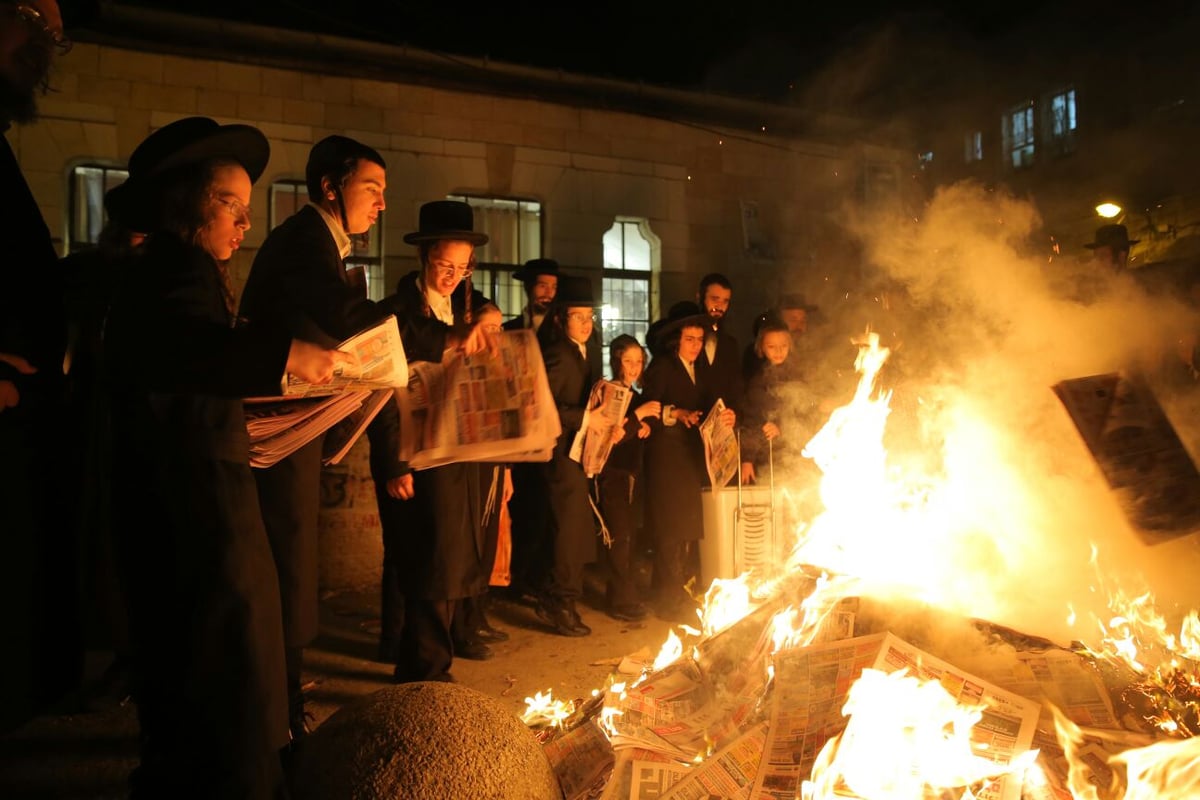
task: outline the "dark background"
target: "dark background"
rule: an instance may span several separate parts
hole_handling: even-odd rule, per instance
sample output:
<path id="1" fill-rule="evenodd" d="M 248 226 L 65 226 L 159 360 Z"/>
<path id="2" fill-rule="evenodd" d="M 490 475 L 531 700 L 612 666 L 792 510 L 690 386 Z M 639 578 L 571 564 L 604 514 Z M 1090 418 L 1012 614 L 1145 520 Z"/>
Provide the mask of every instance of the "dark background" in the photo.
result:
<path id="1" fill-rule="evenodd" d="M 215 3 L 210 0 L 178 0 L 166 4 L 152 0 L 121 0 L 122 4 L 172 10 L 226 19 L 413 46 L 468 57 L 487 57 L 508 63 L 786 102 L 795 85 L 837 51 L 887 25 L 940 30 L 964 43 L 987 41 L 1049 7 L 1075 6 L 1084 18 L 1094 18 L 1105 4 L 1019 0 L 1002 3 L 967 0 L 876 0 L 853 2 L 799 0 L 764 2 L 640 2 L 593 4 L 562 2 L 468 2 L 371 0 L 267 0 Z"/>

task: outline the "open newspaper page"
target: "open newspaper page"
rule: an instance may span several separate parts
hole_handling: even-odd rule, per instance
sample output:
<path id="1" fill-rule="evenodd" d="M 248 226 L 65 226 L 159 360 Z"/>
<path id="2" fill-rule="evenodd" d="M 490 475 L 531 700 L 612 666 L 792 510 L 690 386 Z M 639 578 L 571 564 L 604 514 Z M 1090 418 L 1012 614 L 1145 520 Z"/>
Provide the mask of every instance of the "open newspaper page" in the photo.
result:
<path id="1" fill-rule="evenodd" d="M 438 365 L 419 361 L 409 366 L 411 375 L 407 391 L 395 393 L 401 417 L 401 459 L 417 470 L 460 461 L 548 461 L 562 428 L 549 387 L 539 346 L 532 330 L 518 330 L 492 335 L 489 348 L 469 357 L 457 352 Z"/>
<path id="2" fill-rule="evenodd" d="M 921 680 L 936 680 L 960 705 L 985 706 L 980 722 L 972 728 L 972 742 L 999 765 L 1006 765 L 1031 747 L 1039 712 L 1039 704 L 992 685 L 888 633 L 882 633 L 788 650 L 775 654 L 775 681 L 765 755 L 750 798 L 788 799 L 799 796 L 804 781 L 809 779 L 817 757 L 826 742 L 846 729 L 847 719 L 842 715 L 851 687 L 868 668 L 888 674 L 904 669 Z M 1018 800 L 1021 796 L 1021 781 L 1018 775 L 1005 775 L 994 780 L 975 796 L 981 800 Z"/>
<path id="3" fill-rule="evenodd" d="M 688 771 L 682 778 L 661 795 L 662 800 L 709 800 L 714 797 L 732 800 L 746 800 L 752 791 L 762 757 L 766 734 L 766 723 L 762 722 L 752 727 L 728 745 Z"/>
<path id="4" fill-rule="evenodd" d="M 389 314 L 383 321 L 352 336 L 339 344 L 336 349 L 350 353 L 356 357 L 354 364 L 341 367 L 336 371 L 333 380 L 325 384 L 315 385 L 302 381 L 291 375 L 284 376 L 281 394 L 288 397 L 302 397 L 328 395 L 350 390 L 404 387 L 408 382 L 408 366 L 396 318 Z"/>
<path id="5" fill-rule="evenodd" d="M 593 477 L 601 472 L 613 446 L 613 436 L 616 429 L 623 426 L 632 394 L 629 388 L 619 383 L 601 379 L 592 387 L 580 429 L 576 434 L 569 455 L 571 459 L 581 464 L 587 477 Z"/>
<path id="6" fill-rule="evenodd" d="M 611 769 L 614 762 L 614 753 L 603 731 L 595 720 L 588 720 L 583 724 L 552 740 L 542 748 L 549 760 L 557 778 L 564 800 L 582 800 L 592 795 Z"/>
<path id="7" fill-rule="evenodd" d="M 718 398 L 713 407 L 698 428 L 704 444 L 706 466 L 713 489 L 725 487 L 740 467 L 740 453 L 734 428 L 722 422 L 722 415 L 726 408 L 722 398 Z"/>

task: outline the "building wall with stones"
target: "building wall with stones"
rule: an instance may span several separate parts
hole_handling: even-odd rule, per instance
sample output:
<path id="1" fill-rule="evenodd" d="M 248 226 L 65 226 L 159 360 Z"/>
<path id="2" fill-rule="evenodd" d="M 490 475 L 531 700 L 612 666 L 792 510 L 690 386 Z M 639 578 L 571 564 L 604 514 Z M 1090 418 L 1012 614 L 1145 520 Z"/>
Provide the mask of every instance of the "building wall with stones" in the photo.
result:
<path id="1" fill-rule="evenodd" d="M 698 277 L 713 270 L 727 274 L 735 284 L 733 331 L 747 342 L 751 319 L 785 288 L 814 292 L 829 275 L 853 275 L 857 266 L 839 241 L 838 218 L 872 194 L 864 182 L 871 171 L 899 171 L 896 153 L 862 143 L 820 141 L 742 130 L 485 92 L 257 64 L 249 60 L 164 52 L 84 40 L 58 62 L 50 93 L 42 99 L 39 122 L 10 129 L 9 137 L 61 251 L 64 247 L 69 213 L 68 175 L 81 162 L 123 167 L 130 153 L 152 130 L 179 117 L 198 114 L 258 126 L 271 140 L 271 159 L 253 194 L 253 225 L 232 270 L 240 287 L 268 227 L 268 186 L 280 179 L 301 179 L 310 145 L 330 133 L 346 134 L 376 147 L 389 163 L 383 245 L 387 286 L 415 266 L 413 248 L 401 240 L 414 227 L 420 204 L 455 193 L 521 198 L 542 202 L 543 255 L 592 274 L 597 290 L 603 262 L 602 236 L 618 215 L 644 218 L 661 241 L 660 292 L 653 312 L 664 312 L 676 300 L 693 298 Z M 355 509 L 338 522 L 357 531 L 378 524 L 362 458 L 350 458 L 352 467 L 329 485 L 328 508 Z M 346 555 L 329 585 L 352 584 L 378 568 L 377 551 Z M 747 202 L 758 210 L 755 232 L 742 223 Z M 365 536 L 362 547 L 377 546 L 378 536 Z"/>

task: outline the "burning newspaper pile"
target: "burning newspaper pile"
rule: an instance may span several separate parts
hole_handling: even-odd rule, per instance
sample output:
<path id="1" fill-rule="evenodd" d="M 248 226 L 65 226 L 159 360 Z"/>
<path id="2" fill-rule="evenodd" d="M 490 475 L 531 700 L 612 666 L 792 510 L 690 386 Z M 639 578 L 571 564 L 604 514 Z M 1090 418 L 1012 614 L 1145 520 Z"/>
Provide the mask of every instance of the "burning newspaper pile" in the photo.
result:
<path id="1" fill-rule="evenodd" d="M 896 538 L 906 529 L 899 515 L 920 508 L 889 486 L 881 440 L 889 396 L 874 393 L 875 376 L 888 356 L 872 333 L 861 341 L 859 390 L 805 449 L 824 471 L 821 489 L 826 511 L 801 529 L 791 559 L 774 574 L 748 573 L 733 581 L 712 581 L 698 626 L 679 625 L 652 664 L 626 665 L 594 703 L 562 713 L 559 727 L 543 729 L 543 740 L 567 798 L 694 800 L 819 800 L 825 798 L 999 800 L 1091 800 L 1200 797 L 1200 740 L 1190 737 L 1200 724 L 1200 617 L 1191 613 L 1178 636 L 1171 634 L 1147 594 L 1129 598 L 1110 591 L 1111 618 L 1097 623 L 1102 644 L 1064 647 L 934 605 L 911 575 L 907 603 L 888 593 L 876 600 L 871 589 L 903 570 Z M 852 551 L 866 547 L 883 555 L 883 575 L 861 572 Z"/>

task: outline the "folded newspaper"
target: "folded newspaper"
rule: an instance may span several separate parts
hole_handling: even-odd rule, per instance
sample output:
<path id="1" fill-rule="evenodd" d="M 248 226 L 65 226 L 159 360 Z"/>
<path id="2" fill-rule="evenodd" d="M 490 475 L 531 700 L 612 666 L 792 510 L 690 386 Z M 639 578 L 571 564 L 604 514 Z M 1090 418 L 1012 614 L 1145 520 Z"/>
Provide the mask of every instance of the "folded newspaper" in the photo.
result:
<path id="1" fill-rule="evenodd" d="M 517 330 L 490 335 L 488 349 L 469 356 L 457 352 L 441 363 L 413 362 L 408 387 L 395 395 L 400 414 L 400 459 L 416 470 L 462 461 L 489 462 L 549 461 L 562 428 L 548 382 L 539 346 L 532 330 Z"/>
<path id="2" fill-rule="evenodd" d="M 388 315 L 383 321 L 352 336 L 337 345 L 337 349 L 355 356 L 353 362 L 338 368 L 330 382 L 318 385 L 302 381 L 290 374 L 285 375 L 281 383 L 281 395 L 287 397 L 307 397 L 334 394 L 349 390 L 403 387 L 408 383 L 408 366 L 396 316 Z"/>
<path id="3" fill-rule="evenodd" d="M 261 468 L 271 466 L 336 426 L 337 434 L 326 442 L 323 459 L 326 464 L 338 463 L 395 391 L 404 387 L 408 380 L 409 371 L 396 318 L 390 314 L 385 320 L 345 340 L 336 348 L 355 356 L 353 365 L 340 368 L 330 383 L 318 385 L 310 384 L 286 374 L 281 383 L 281 395 L 244 399 L 247 430 L 250 438 L 251 466 Z"/>
<path id="4" fill-rule="evenodd" d="M 723 412 L 727 409 L 723 399 L 718 398 L 698 429 L 704 444 L 706 466 L 712 487 L 719 488 L 725 487 L 740 467 L 740 452 L 734 428 L 723 421 Z"/>
<path id="5" fill-rule="evenodd" d="M 573 441 L 569 456 L 573 460 L 580 463 L 589 479 L 601 472 L 614 444 L 614 431 L 623 426 L 632 394 L 631 390 L 622 384 L 601 379 L 592 387 L 581 425 Z"/>

